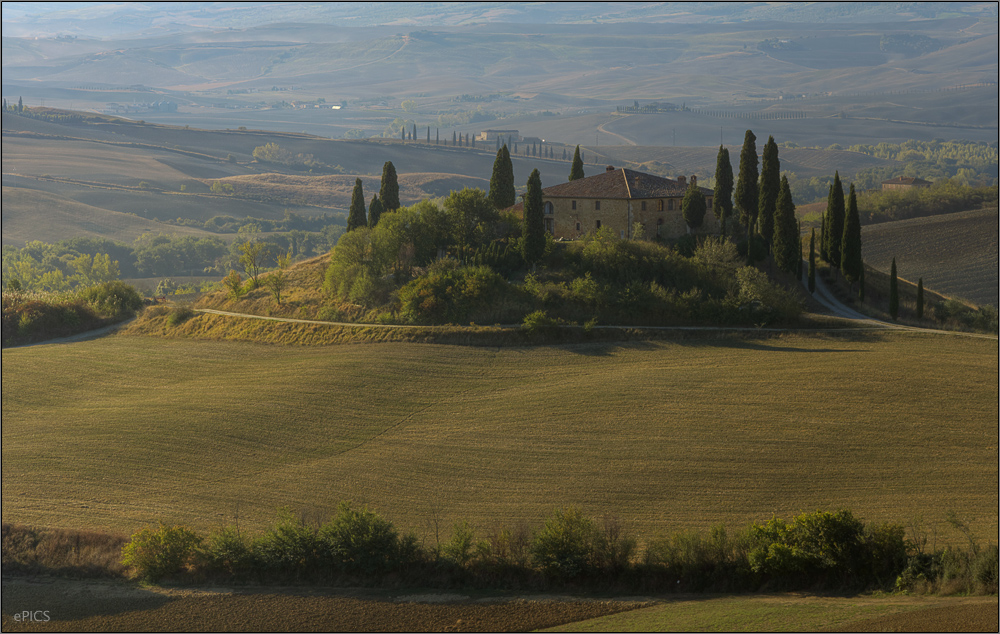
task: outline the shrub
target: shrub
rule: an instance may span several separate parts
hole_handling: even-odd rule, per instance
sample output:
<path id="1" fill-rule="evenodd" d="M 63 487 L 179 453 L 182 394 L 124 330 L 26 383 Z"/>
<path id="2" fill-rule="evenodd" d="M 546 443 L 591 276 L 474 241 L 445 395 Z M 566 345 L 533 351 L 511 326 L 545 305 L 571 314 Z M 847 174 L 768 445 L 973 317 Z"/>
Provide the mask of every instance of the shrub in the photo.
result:
<path id="1" fill-rule="evenodd" d="M 158 580 L 166 576 L 178 573 L 191 562 L 202 539 L 184 526 L 170 526 L 161 524 L 156 530 L 147 527 L 133 534 L 122 550 L 122 564 L 133 569 L 135 576 L 152 581 Z"/>
<path id="2" fill-rule="evenodd" d="M 366 508 L 359 510 L 353 510 L 348 502 L 342 502 L 334 519 L 321 528 L 319 534 L 334 559 L 336 566 L 345 573 L 372 576 L 380 576 L 406 563 L 415 556 L 416 548 L 415 539 L 411 537 L 400 539 L 392 523 Z"/>
<path id="3" fill-rule="evenodd" d="M 444 547 L 443 551 L 445 556 L 460 566 L 464 566 L 473 558 L 475 542 L 474 537 L 474 531 L 467 521 L 463 521 L 454 525 L 452 536 L 450 540 Z"/>
<path id="4" fill-rule="evenodd" d="M 320 538 L 317 529 L 306 525 L 302 518 L 296 518 L 286 509 L 282 509 L 274 526 L 254 541 L 252 547 L 254 556 L 263 571 L 296 578 L 309 577 L 328 567 L 331 561 L 328 545 Z"/>
<path id="5" fill-rule="evenodd" d="M 532 540 L 531 551 L 533 561 L 546 575 L 562 580 L 574 579 L 591 568 L 595 538 L 595 529 L 592 521 L 584 517 L 578 509 L 571 507 L 554 513 Z"/>
<path id="6" fill-rule="evenodd" d="M 167 322 L 171 327 L 176 326 L 186 321 L 195 315 L 195 313 L 189 306 L 179 306 L 172 309 L 167 316 Z"/>
<path id="7" fill-rule="evenodd" d="M 399 290 L 402 317 L 408 321 L 420 323 L 467 323 L 471 320 L 481 323 L 488 323 L 502 316 L 504 301 L 509 289 L 507 282 L 487 266 L 459 266 L 453 261 L 438 262 L 428 269 L 427 274 L 408 283 Z"/>
<path id="8" fill-rule="evenodd" d="M 203 550 L 204 563 L 209 571 L 239 576 L 245 575 L 250 570 L 255 560 L 250 545 L 237 530 L 231 527 L 227 527 L 210 535 Z"/>
<path id="9" fill-rule="evenodd" d="M 117 319 L 132 315 L 144 305 L 142 297 L 135 288 L 119 280 L 94 285 L 80 292 L 79 296 L 105 316 Z"/>

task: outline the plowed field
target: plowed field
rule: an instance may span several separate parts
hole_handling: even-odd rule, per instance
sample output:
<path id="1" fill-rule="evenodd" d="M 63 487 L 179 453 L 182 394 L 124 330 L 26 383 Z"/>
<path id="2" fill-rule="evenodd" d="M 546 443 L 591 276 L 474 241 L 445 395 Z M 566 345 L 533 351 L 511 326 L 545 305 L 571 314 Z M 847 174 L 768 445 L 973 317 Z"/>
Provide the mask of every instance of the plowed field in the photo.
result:
<path id="1" fill-rule="evenodd" d="M 998 305 L 1000 276 L 998 269 L 998 209 L 985 209 L 884 223 L 863 227 L 863 259 L 871 266 L 888 273 L 892 258 L 896 257 L 898 276 L 915 283 L 922 277 L 925 287 L 940 293 L 982 304 Z"/>

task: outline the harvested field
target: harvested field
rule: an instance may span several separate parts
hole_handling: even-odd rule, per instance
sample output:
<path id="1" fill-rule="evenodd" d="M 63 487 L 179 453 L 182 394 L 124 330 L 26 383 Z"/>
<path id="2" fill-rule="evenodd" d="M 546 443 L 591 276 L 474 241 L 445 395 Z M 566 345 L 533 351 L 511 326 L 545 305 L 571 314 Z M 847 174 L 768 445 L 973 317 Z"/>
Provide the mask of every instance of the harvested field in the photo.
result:
<path id="1" fill-rule="evenodd" d="M 997 305 L 1000 300 L 1000 275 L 998 265 L 998 232 L 1000 228 L 997 209 L 983 209 L 957 213 L 910 219 L 866 226 L 862 228 L 863 258 L 868 265 L 888 273 L 891 267 L 891 258 L 896 257 L 898 276 L 915 284 L 922 276 L 925 287 L 946 295 L 981 304 Z"/>
<path id="2" fill-rule="evenodd" d="M 548 631 L 588 632 L 707 631 L 832 631 L 997 631 L 997 597 L 887 596 L 830 596 L 792 593 L 754 595 L 690 595 L 667 598 L 652 606 L 552 628 Z"/>
<path id="3" fill-rule="evenodd" d="M 908 522 L 921 517 L 926 530 L 936 530 L 938 547 L 966 540 L 944 520 L 949 509 L 968 521 L 977 539 L 994 540 L 997 529 L 997 343 L 992 340 L 912 334 L 791 335 L 766 338 L 710 337 L 663 342 L 600 343 L 502 348 L 398 343 L 304 347 L 127 336 L 3 351 L 3 518 L 5 522 L 128 533 L 160 520 L 206 531 L 236 521 L 251 531 L 271 524 L 279 507 L 328 514 L 341 499 L 365 504 L 434 545 L 435 523 L 446 541 L 455 521 L 467 520 L 479 530 L 523 519 L 534 527 L 560 507 L 575 505 L 592 518 L 614 512 L 642 539 L 680 530 L 706 530 L 720 522 L 736 529 L 751 521 L 821 509 L 847 508 L 866 521 Z"/>
<path id="4" fill-rule="evenodd" d="M 415 599 L 383 592 L 287 589 L 229 590 L 210 591 L 136 587 L 126 583 L 82 582 L 49 579 L 3 580 L 3 631 L 332 631 L 401 631 L 420 632 L 451 631 L 530 631 L 642 607 L 644 603 L 631 601 L 543 598 L 442 596 L 430 595 Z M 22 623 L 14 621 L 13 615 L 24 610 L 47 611 L 51 621 Z"/>
<path id="5" fill-rule="evenodd" d="M 930 608 L 866 619 L 845 624 L 837 629 L 844 632 L 981 632 L 998 631 L 1000 624 L 998 617 L 998 607 L 995 602 L 969 603 Z"/>

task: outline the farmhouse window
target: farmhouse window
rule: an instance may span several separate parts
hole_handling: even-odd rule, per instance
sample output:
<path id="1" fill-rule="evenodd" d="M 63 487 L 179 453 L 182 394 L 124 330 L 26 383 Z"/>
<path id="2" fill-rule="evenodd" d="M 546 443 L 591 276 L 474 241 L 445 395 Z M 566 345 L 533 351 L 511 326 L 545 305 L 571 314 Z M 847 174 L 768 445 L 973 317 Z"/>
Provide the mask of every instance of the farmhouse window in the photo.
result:
<path id="1" fill-rule="evenodd" d="M 657 219 L 657 224 L 658 226 L 662 226 L 664 222 L 663 218 L 662 217 Z"/>
<path id="2" fill-rule="evenodd" d="M 642 201 L 641 204 L 641 211 L 646 211 L 646 201 Z"/>
<path id="3" fill-rule="evenodd" d="M 553 204 L 550 202 L 546 202 L 544 205 L 544 212 L 546 215 L 550 215 L 554 213 Z"/>
<path id="4" fill-rule="evenodd" d="M 600 220 L 596 220 L 596 224 L 595 225 L 596 229 L 600 229 L 601 227 L 601 222 Z"/>
<path id="5" fill-rule="evenodd" d="M 675 200 L 672 199 L 668 200 L 668 209 L 669 211 L 673 211 L 674 209 L 674 201 Z"/>
<path id="6" fill-rule="evenodd" d="M 661 212 L 664 211 L 664 202 L 661 198 L 661 200 L 658 200 L 658 207 L 657 211 Z"/>
<path id="7" fill-rule="evenodd" d="M 601 202 L 600 200 L 596 200 L 595 203 L 595 210 L 600 210 L 601 208 Z"/>
<path id="8" fill-rule="evenodd" d="M 571 208 L 572 210 L 576 210 L 577 208 L 577 202 L 576 200 L 572 200 L 571 203 Z"/>
<path id="9" fill-rule="evenodd" d="M 578 222 L 576 224 L 576 229 L 577 231 L 581 231 L 581 224 L 582 223 Z"/>

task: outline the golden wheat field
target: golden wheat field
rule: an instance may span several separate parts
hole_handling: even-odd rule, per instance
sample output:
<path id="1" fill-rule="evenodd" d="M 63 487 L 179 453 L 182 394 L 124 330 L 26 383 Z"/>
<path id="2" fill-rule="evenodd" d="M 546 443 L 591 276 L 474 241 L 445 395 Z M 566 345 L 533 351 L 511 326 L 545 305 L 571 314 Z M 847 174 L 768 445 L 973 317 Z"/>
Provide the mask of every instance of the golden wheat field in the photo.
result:
<path id="1" fill-rule="evenodd" d="M 559 507 L 573 504 L 592 516 L 615 513 L 640 536 L 759 520 L 818 509 L 848 508 L 867 521 L 919 522 L 941 544 L 961 539 L 944 521 L 950 509 L 969 522 L 978 538 L 993 541 L 997 531 L 997 341 L 916 334 L 867 334 L 854 336 L 790 335 L 759 339 L 719 338 L 663 342 L 496 348 L 395 343 L 305 348 L 118 335 L 94 341 L 3 350 L 3 522 L 128 532 L 161 520 L 207 530 L 229 522 L 257 528 L 271 522 L 279 506 L 322 516 L 343 499 L 365 504 L 427 540 L 447 539 L 453 522 L 466 519 L 479 528 L 523 519 L 536 524 Z"/>

